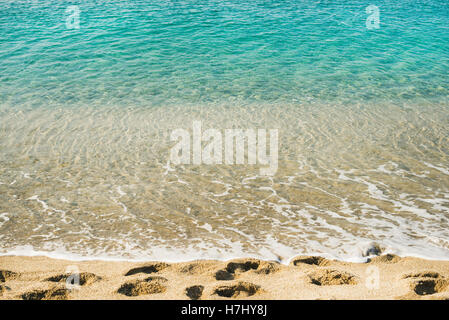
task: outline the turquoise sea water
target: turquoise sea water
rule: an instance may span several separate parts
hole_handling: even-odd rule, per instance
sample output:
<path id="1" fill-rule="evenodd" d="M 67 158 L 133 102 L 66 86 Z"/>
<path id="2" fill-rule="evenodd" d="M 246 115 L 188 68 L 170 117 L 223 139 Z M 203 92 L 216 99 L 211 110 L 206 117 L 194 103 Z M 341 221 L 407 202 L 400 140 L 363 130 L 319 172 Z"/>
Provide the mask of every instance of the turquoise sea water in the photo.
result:
<path id="1" fill-rule="evenodd" d="M 295 254 L 318 254 L 341 259 L 363 259 L 373 242 L 390 252 L 449 260 L 449 4 L 446 0 L 362 1 L 181 0 L 177 1 L 132 0 L 128 1 L 74 0 L 0 0 L 0 254 L 43 254 L 77 258 L 154 259 L 168 260 L 254 256 L 284 261 Z M 177 128 L 191 129 L 194 120 L 203 122 L 204 128 L 256 128 L 279 130 L 279 169 L 274 177 L 258 176 L 259 169 L 248 166 L 171 166 L 169 162 L 170 131 Z M 379 7 L 379 28 L 367 28 L 368 6 Z M 71 18 L 79 11 L 79 29 Z"/>
<path id="2" fill-rule="evenodd" d="M 0 16 L 0 95 L 2 104 L 38 106 L 45 103 L 75 104 L 103 103 L 126 104 L 207 103 L 234 100 L 272 102 L 302 102 L 314 99 L 329 101 L 369 101 L 380 99 L 395 102 L 417 99 L 447 101 L 449 93 L 449 4 L 446 0 L 368 1 L 269 1 L 265 0 L 239 1 L 210 0 L 172 1 L 104 1 L 98 0 L 62 1 L 42 0 L 16 1 L 2 0 Z M 366 27 L 368 5 L 377 5 L 380 13 L 380 29 L 370 29 Z M 69 6 L 78 6 L 80 13 L 79 29 L 67 29 L 66 20 L 72 12 L 65 12 Z"/>

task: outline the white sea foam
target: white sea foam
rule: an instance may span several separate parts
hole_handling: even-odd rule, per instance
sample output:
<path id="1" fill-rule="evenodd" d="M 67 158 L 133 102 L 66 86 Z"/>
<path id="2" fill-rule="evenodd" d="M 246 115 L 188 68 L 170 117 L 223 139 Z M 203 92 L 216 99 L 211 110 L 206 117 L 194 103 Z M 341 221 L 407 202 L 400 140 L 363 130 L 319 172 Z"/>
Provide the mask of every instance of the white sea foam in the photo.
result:
<path id="1" fill-rule="evenodd" d="M 437 170 L 447 175 L 449 175 L 449 169 L 443 167 L 430 164 L 431 163 L 424 162 L 425 165 L 429 167 Z"/>

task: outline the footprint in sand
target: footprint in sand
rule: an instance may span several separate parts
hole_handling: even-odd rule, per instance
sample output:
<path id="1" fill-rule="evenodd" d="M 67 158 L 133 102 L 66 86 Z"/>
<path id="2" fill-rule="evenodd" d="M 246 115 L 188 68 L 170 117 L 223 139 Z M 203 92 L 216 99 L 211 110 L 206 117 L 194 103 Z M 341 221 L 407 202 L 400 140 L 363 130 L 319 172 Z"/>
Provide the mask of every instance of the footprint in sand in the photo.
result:
<path id="1" fill-rule="evenodd" d="M 329 260 L 326 259 L 318 256 L 302 256 L 300 257 L 295 258 L 292 260 L 292 264 L 295 266 L 303 265 L 303 264 L 319 266 L 326 266 L 329 264 Z"/>
<path id="2" fill-rule="evenodd" d="M 259 260 L 252 259 L 250 260 L 243 260 L 233 261 L 228 263 L 225 269 L 219 270 L 215 273 L 215 280 L 233 280 L 239 274 L 252 270 L 259 274 L 263 274 L 267 275 L 278 271 L 279 269 L 278 264 L 271 262 L 262 262 Z"/>
<path id="3" fill-rule="evenodd" d="M 312 284 L 321 286 L 332 285 L 354 285 L 357 283 L 356 276 L 346 272 L 341 272 L 337 270 L 326 269 L 322 270 L 318 270 L 308 274 Z"/>
<path id="4" fill-rule="evenodd" d="M 225 270 L 218 270 L 215 274 L 215 279 L 218 280 L 233 280 L 235 275 Z"/>
<path id="5" fill-rule="evenodd" d="M 87 272 L 83 272 L 78 275 L 79 277 L 79 283 L 81 286 L 88 285 L 101 279 L 102 278 L 92 273 Z M 66 282 L 69 277 L 72 276 L 72 277 L 77 275 L 63 274 L 59 274 L 45 279 L 45 281 L 58 282 Z"/>
<path id="6" fill-rule="evenodd" d="M 425 271 L 417 273 L 404 275 L 402 279 L 413 279 L 409 287 L 417 294 L 421 296 L 427 295 L 431 295 L 437 293 L 445 291 L 449 286 L 449 281 L 444 278 L 443 276 L 436 272 L 432 271 Z"/>
<path id="7" fill-rule="evenodd" d="M 0 282 L 5 282 L 9 280 L 13 280 L 19 277 L 20 274 L 12 271 L 4 270 L 0 270 Z"/>
<path id="8" fill-rule="evenodd" d="M 162 263 L 153 263 L 155 264 L 151 264 L 135 268 L 129 270 L 125 275 L 126 276 L 135 275 L 133 274 L 143 273 L 147 274 L 156 273 L 170 266 L 168 265 L 170 264 Z"/>
<path id="9" fill-rule="evenodd" d="M 47 290 L 35 290 L 22 294 L 21 297 L 24 300 L 68 300 L 69 290 L 66 290 L 68 289 L 58 287 L 54 287 Z"/>
<path id="10" fill-rule="evenodd" d="M 274 273 L 280 270 L 280 268 L 279 263 L 269 262 L 262 262 L 257 270 L 255 270 L 255 273 L 260 274 L 266 275 Z"/>
<path id="11" fill-rule="evenodd" d="M 255 270 L 259 267 L 261 261 L 257 260 L 245 260 L 241 261 L 229 262 L 226 267 L 226 271 L 230 273 L 241 273 L 246 272 L 252 269 Z"/>
<path id="12" fill-rule="evenodd" d="M 260 286 L 247 282 L 238 282 L 238 283 L 230 285 L 219 286 L 214 289 L 214 294 L 217 294 L 218 296 L 230 298 L 247 297 L 252 296 L 262 291 Z"/>
<path id="13" fill-rule="evenodd" d="M 439 293 L 445 290 L 448 286 L 448 281 L 443 279 L 424 279 L 422 280 L 418 280 L 412 283 L 411 287 L 414 292 L 419 295 L 430 295 L 435 293 Z"/>
<path id="14" fill-rule="evenodd" d="M 146 295 L 151 294 L 162 293 L 166 291 L 166 287 L 162 283 L 169 281 L 162 277 L 150 277 L 143 280 L 138 280 L 130 282 L 125 283 L 116 291 L 119 293 L 128 296 L 135 296 Z"/>
<path id="15" fill-rule="evenodd" d="M 185 292 L 188 297 L 193 300 L 197 300 L 201 298 L 204 288 L 204 286 L 200 285 L 195 285 L 185 289 Z"/>

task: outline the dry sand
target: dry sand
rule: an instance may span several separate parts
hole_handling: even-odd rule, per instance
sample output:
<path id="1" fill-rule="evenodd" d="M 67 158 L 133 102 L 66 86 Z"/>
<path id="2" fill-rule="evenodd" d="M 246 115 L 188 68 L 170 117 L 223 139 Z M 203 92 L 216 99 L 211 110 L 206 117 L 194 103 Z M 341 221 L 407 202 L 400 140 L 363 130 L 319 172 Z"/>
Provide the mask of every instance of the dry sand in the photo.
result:
<path id="1" fill-rule="evenodd" d="M 434 261 L 415 258 L 402 258 L 392 255 L 384 255 L 372 259 L 367 263 L 352 263 L 327 260 L 320 257 L 297 257 L 288 265 L 283 265 L 276 262 L 251 259 L 240 259 L 228 261 L 213 261 L 207 260 L 178 263 L 150 262 L 146 263 L 95 261 L 77 262 L 39 257 L 6 256 L 0 257 L 0 299 L 449 299 L 449 261 Z M 78 275 L 80 286 L 74 289 L 66 290 L 66 281 L 70 271 Z"/>

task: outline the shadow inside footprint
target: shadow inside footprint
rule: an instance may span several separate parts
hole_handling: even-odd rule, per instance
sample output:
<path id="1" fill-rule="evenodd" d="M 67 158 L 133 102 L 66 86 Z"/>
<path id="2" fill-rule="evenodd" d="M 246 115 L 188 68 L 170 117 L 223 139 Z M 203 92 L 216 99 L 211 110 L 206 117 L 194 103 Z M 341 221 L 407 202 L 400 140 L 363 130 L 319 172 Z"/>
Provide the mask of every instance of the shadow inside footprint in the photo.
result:
<path id="1" fill-rule="evenodd" d="M 185 289 L 186 295 L 193 300 L 197 300 L 201 298 L 204 288 L 204 286 L 200 285 L 194 285 L 196 286 L 192 286 Z"/>
<path id="2" fill-rule="evenodd" d="M 233 273 L 246 272 L 252 269 L 256 270 L 259 266 L 261 261 L 257 260 L 246 260 L 248 261 L 243 261 L 229 262 L 226 267 L 226 271 L 230 273 Z"/>
<path id="3" fill-rule="evenodd" d="M 255 285 L 251 283 L 245 282 L 238 282 L 237 284 L 231 285 L 221 286 L 217 287 L 214 291 L 214 294 L 216 294 L 222 297 L 232 298 L 236 298 L 242 296 L 247 296 L 245 297 L 251 296 L 261 291 L 260 286 Z"/>
<path id="4" fill-rule="evenodd" d="M 75 281 L 78 276 L 79 278 L 79 285 L 84 286 L 84 285 L 88 285 L 92 283 L 101 279 L 101 278 L 96 275 L 92 273 L 86 272 L 82 272 L 84 273 L 76 274 L 61 274 L 47 278 L 46 281 L 57 282 L 66 282 L 69 278 L 70 276 L 71 284 L 75 284 Z"/>
<path id="5" fill-rule="evenodd" d="M 131 282 L 128 282 L 122 285 L 117 291 L 119 293 L 128 296 L 136 296 L 145 295 L 149 294 L 162 293 L 166 291 L 166 287 L 162 283 L 167 281 L 167 279 L 160 277 L 150 277 L 144 280 L 139 280 Z"/>
<path id="6" fill-rule="evenodd" d="M 226 270 L 218 270 L 215 275 L 215 279 L 218 280 L 232 280 L 234 279 L 234 275 Z"/>
<path id="7" fill-rule="evenodd" d="M 329 262 L 327 259 L 317 256 L 307 256 L 305 257 L 300 257 L 293 260 L 293 265 L 296 266 L 303 264 L 313 265 L 320 266 L 324 266 L 329 264 Z"/>
<path id="8" fill-rule="evenodd" d="M 21 295 L 22 299 L 25 300 L 67 300 L 68 298 L 69 291 L 67 289 L 63 288 L 59 288 L 55 287 L 47 290 L 36 290 L 25 293 Z"/>
<path id="9" fill-rule="evenodd" d="M 0 270 L 0 282 L 5 282 L 9 280 L 13 280 L 17 278 L 19 275 L 20 274 L 12 271 L 4 270 Z"/>
<path id="10" fill-rule="evenodd" d="M 403 277 L 404 279 L 411 278 L 442 278 L 442 277 L 439 273 L 432 271 L 423 271 L 423 272 L 411 274 L 404 275 Z"/>
<path id="11" fill-rule="evenodd" d="M 141 273 L 149 274 L 158 272 L 168 267 L 169 265 L 170 264 L 162 263 L 155 263 L 153 264 L 144 266 L 131 269 L 124 275 L 127 276 L 128 276 L 136 274 Z"/>
<path id="12" fill-rule="evenodd" d="M 430 295 L 436 293 L 442 292 L 448 285 L 448 282 L 442 279 L 421 279 L 423 280 L 418 280 L 411 284 L 411 286 L 415 293 L 419 295 Z"/>
<path id="13" fill-rule="evenodd" d="M 250 270 L 254 270 L 254 272 L 258 274 L 265 275 L 271 274 L 277 272 L 280 268 L 278 264 L 271 262 L 260 261 L 253 259 L 255 260 L 237 261 L 229 262 L 225 269 L 219 270 L 216 272 L 215 277 L 216 280 L 234 280 L 238 274 L 250 271 Z"/>
<path id="14" fill-rule="evenodd" d="M 332 270 L 326 269 L 328 270 L 319 270 L 308 274 L 310 279 L 313 284 L 321 286 L 328 285 L 354 285 L 357 283 L 356 278 L 354 275 L 345 272 L 341 272 L 337 270 Z"/>

